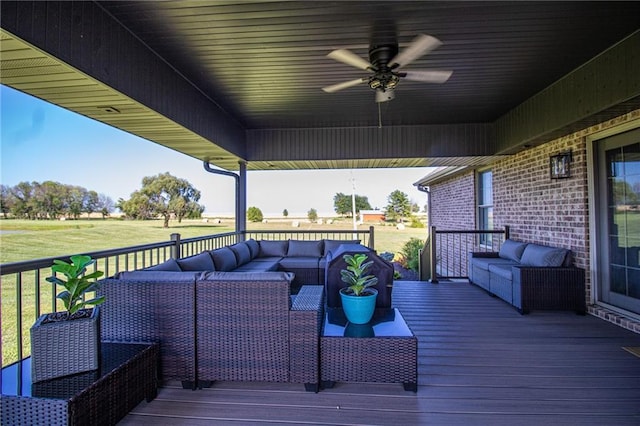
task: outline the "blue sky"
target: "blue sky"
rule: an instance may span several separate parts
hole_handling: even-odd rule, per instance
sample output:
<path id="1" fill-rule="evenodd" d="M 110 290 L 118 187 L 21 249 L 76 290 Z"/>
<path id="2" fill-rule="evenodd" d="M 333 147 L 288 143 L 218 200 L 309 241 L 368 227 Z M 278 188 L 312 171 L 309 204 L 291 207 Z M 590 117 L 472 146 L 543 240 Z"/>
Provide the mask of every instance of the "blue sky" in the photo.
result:
<path id="1" fill-rule="evenodd" d="M 213 175 L 205 171 L 201 161 L 27 95 L 0 84 L 0 121 L 1 165 L 0 180 L 2 184 L 12 186 L 23 181 L 55 181 L 66 184 L 77 185 L 108 195 L 115 201 L 120 198 L 129 198 L 130 194 L 141 187 L 142 178 L 166 172 L 185 179 L 202 192 L 200 203 L 205 205 L 205 213 L 213 215 L 228 215 L 234 211 L 234 181 L 230 177 Z M 417 190 L 412 184 L 428 173 L 431 168 L 411 168 L 403 169 L 306 170 L 300 171 L 248 171 L 247 205 L 259 207 L 266 216 L 279 215 L 286 208 L 291 215 L 304 215 L 313 207 L 322 216 L 333 212 L 333 196 L 339 192 L 351 194 L 353 176 L 357 194 L 368 198 L 373 208 L 385 208 L 389 194 L 397 189 L 407 194 L 410 199 L 422 207 L 425 203 L 425 195 Z"/>

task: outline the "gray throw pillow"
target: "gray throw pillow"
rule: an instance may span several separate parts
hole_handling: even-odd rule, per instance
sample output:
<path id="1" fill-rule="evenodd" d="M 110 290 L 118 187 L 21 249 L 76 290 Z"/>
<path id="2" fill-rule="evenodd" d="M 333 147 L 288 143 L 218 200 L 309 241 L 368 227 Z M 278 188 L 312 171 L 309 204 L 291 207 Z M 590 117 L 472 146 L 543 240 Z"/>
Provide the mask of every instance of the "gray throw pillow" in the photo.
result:
<path id="1" fill-rule="evenodd" d="M 211 271 L 215 270 L 214 263 L 209 252 L 206 251 L 199 254 L 185 258 L 176 260 L 179 265 L 182 271 Z"/>
<path id="2" fill-rule="evenodd" d="M 279 240 L 274 241 L 266 240 L 262 240 L 259 242 L 260 248 L 260 257 L 283 257 L 287 255 L 288 241 L 286 240 L 279 241 Z"/>
<path id="3" fill-rule="evenodd" d="M 233 251 L 228 247 L 223 247 L 209 252 L 214 262 L 216 271 L 230 271 L 234 270 L 237 266 L 237 260 L 235 255 Z"/>
<path id="4" fill-rule="evenodd" d="M 243 265 L 247 263 L 251 260 L 251 252 L 248 246 L 245 242 L 241 242 L 230 246 L 229 247 L 234 253 L 236 257 L 237 266 Z"/>
<path id="5" fill-rule="evenodd" d="M 520 262 L 523 253 L 527 245 L 527 243 L 517 241 L 509 239 L 506 239 L 502 245 L 499 252 L 499 257 L 516 261 L 516 262 Z"/>
<path id="6" fill-rule="evenodd" d="M 251 259 L 252 259 L 256 258 L 259 254 L 260 250 L 260 247 L 257 241 L 253 239 L 250 239 L 245 241 L 250 251 L 251 255 Z"/>
<path id="7" fill-rule="evenodd" d="M 558 267 L 563 265 L 566 256 L 569 250 L 562 248 L 557 248 L 533 244 L 528 244 L 522 255 L 521 264 L 529 266 L 548 267 Z"/>
<path id="8" fill-rule="evenodd" d="M 178 272 L 182 271 L 182 270 L 176 260 L 172 258 L 170 258 L 164 262 L 144 269 L 146 271 L 169 271 Z"/>
<path id="9" fill-rule="evenodd" d="M 290 257 L 321 257 L 323 250 L 323 240 L 317 241 L 310 240 L 312 241 L 289 240 L 287 256 Z"/>

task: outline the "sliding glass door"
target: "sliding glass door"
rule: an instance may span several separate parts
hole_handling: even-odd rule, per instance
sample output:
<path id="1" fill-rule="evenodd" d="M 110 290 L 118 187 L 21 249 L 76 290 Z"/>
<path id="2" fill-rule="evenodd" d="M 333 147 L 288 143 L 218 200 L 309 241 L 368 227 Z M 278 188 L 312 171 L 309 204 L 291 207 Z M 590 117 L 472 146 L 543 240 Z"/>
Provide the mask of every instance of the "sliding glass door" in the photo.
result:
<path id="1" fill-rule="evenodd" d="M 636 313 L 640 314 L 640 128 L 601 140 L 598 144 L 598 210 L 599 214 L 598 227 L 599 245 L 598 249 L 599 299 L 603 302 Z"/>

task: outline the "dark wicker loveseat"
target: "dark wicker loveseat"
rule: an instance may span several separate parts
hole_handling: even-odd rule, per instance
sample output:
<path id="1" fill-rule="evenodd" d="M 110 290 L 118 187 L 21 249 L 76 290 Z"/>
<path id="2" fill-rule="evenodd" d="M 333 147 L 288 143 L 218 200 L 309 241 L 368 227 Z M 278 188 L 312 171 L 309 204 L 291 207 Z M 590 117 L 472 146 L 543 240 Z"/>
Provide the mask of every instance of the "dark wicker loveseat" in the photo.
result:
<path id="1" fill-rule="evenodd" d="M 511 240 L 505 240 L 499 252 L 470 252 L 468 269 L 470 282 L 481 287 L 491 294 L 500 298 L 511 304 L 521 313 L 525 314 L 533 310 L 574 310 L 583 315 L 586 310 L 585 275 L 583 269 L 572 266 L 571 250 Z"/>

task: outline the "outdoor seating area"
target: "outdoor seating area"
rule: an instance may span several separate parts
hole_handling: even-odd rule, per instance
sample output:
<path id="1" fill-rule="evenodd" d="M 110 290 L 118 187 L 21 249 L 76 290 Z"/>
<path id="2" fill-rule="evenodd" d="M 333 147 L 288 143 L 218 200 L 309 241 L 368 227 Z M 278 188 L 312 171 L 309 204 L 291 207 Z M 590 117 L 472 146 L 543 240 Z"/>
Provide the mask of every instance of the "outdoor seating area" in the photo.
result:
<path id="1" fill-rule="evenodd" d="M 394 284 L 393 301 L 417 339 L 417 393 L 407 392 L 397 383 L 338 383 L 332 388 L 316 393 L 306 392 L 298 384 L 224 381 L 196 392 L 182 389 L 179 383 L 169 383 L 160 388 L 158 396 L 152 403 L 143 402 L 121 421 L 121 425 L 200 425 L 229 422 L 249 424 L 253 422 L 323 424 L 343 424 L 526 425 L 637 425 L 640 394 L 640 360 L 623 347 L 640 347 L 640 335 L 594 317 L 559 311 L 539 311 L 523 316 L 499 299 L 490 297 L 480 288 L 461 280 L 438 283 L 399 281 Z"/>
<path id="2" fill-rule="evenodd" d="M 326 2 L 276 1 L 206 2 L 0 0 L 0 89 L 8 101 L 2 111 L 7 170 L 1 196 L 5 257 L 1 265 L 0 425 L 290 425 L 639 426 L 640 418 L 640 1 L 475 2 L 390 1 Z M 59 108 L 119 133 L 104 135 L 57 115 Z M 107 178 L 95 164 L 117 165 Z M 92 333 L 71 331 L 64 324 L 78 324 Z M 376 222 L 365 223 L 365 212 L 376 214 Z M 172 155 L 166 162 L 151 147 Z"/>
<path id="3" fill-rule="evenodd" d="M 469 281 L 510 304 L 524 314 L 537 309 L 572 310 L 584 315 L 586 311 L 585 271 L 572 265 L 572 254 L 570 250 L 516 241 L 509 239 L 503 242 L 499 252 L 469 252 Z"/>

